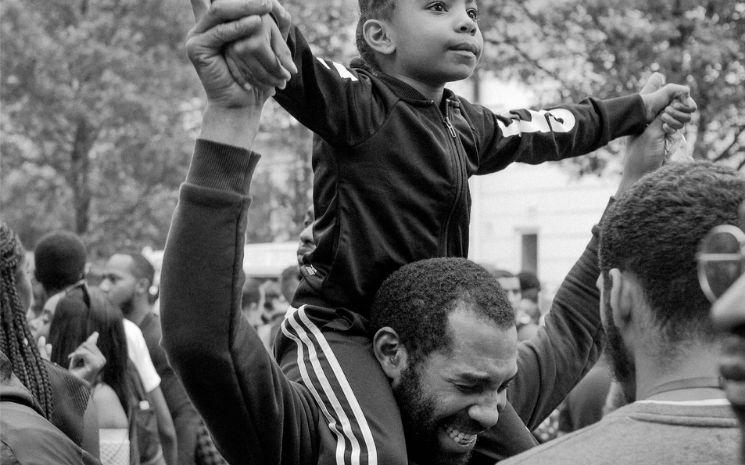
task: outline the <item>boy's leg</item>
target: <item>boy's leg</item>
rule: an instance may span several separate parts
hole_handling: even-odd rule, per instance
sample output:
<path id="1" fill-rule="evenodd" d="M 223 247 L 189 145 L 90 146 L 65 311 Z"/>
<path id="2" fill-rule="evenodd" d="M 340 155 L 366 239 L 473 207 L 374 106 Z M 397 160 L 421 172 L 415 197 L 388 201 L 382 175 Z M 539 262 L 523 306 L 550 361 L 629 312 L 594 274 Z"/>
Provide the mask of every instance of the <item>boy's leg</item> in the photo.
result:
<path id="1" fill-rule="evenodd" d="M 311 390 L 337 440 L 335 452 L 335 465 L 407 465 L 405 440 L 399 412 L 389 382 L 372 353 L 364 322 L 359 316 L 350 313 L 341 316 L 334 310 L 312 306 L 305 306 L 288 311 L 275 344 L 275 353 L 284 373 L 292 380 L 300 382 Z"/>

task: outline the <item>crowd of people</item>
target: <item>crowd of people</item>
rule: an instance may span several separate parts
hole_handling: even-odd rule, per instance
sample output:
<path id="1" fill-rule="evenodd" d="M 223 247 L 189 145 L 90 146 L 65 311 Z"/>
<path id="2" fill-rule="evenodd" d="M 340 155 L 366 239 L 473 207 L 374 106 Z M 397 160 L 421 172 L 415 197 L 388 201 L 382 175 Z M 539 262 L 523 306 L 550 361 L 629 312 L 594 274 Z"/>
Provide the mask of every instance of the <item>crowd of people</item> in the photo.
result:
<path id="1" fill-rule="evenodd" d="M 87 252 L 81 237 L 66 231 L 50 232 L 35 245 L 31 261 L 11 227 L 0 223 L 0 380 L 2 463 L 203 464 L 584 464 L 730 464 L 744 460 L 745 441 L 739 427 L 745 420 L 745 175 L 708 162 L 670 162 L 668 143 L 697 110 L 688 88 L 652 75 L 639 93 L 610 99 L 593 98 L 540 111 L 518 110 L 499 116 L 450 92 L 444 85 L 471 75 L 483 49 L 475 1 L 361 0 L 356 42 L 361 56 L 350 68 L 317 57 L 277 0 L 191 0 L 196 22 L 185 47 L 207 96 L 202 124 L 167 239 L 158 289 L 153 265 L 139 253 L 125 250 L 108 257 L 94 285 L 86 274 Z M 468 260 L 469 176 L 499 171 L 513 162 L 537 163 L 583 155 L 621 136 L 628 136 L 619 188 L 588 235 L 588 243 L 546 309 L 542 307 L 538 277 L 480 265 Z M 265 101 L 271 96 L 315 134 L 313 203 L 299 238 L 298 263 L 267 283 L 244 275 L 242 268 L 251 178 L 261 156 L 252 150 Z"/>

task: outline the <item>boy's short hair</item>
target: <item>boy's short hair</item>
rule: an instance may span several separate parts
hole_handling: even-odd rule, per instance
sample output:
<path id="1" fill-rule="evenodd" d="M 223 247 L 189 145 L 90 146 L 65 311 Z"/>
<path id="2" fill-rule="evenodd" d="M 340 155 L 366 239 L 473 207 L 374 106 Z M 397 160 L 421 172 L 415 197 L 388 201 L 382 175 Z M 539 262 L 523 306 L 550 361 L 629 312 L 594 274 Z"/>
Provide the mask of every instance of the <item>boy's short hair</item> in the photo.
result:
<path id="1" fill-rule="evenodd" d="M 357 25 L 355 38 L 356 46 L 362 59 L 367 65 L 373 69 L 379 69 L 374 53 L 367 43 L 364 37 L 363 28 L 364 23 L 370 19 L 390 19 L 396 5 L 396 0 L 358 0 L 360 15 Z"/>

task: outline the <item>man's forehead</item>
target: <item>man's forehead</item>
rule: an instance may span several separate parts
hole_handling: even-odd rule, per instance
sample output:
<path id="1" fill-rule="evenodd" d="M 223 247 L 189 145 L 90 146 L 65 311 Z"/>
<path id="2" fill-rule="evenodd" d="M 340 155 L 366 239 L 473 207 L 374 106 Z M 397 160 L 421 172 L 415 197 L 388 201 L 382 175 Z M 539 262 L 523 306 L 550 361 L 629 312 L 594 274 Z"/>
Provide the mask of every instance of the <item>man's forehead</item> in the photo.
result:
<path id="1" fill-rule="evenodd" d="M 517 346 L 517 332 L 514 325 L 504 328 L 500 328 L 483 316 L 474 311 L 463 308 L 454 311 L 449 315 L 448 330 L 451 339 L 451 349 L 446 353 L 441 352 L 439 361 L 443 367 L 448 366 L 450 373 L 466 376 L 486 378 L 492 378 L 497 375 L 502 377 L 505 372 L 511 372 L 516 368 Z"/>
<path id="2" fill-rule="evenodd" d="M 127 255 L 121 254 L 116 254 L 111 256 L 105 265 L 105 273 L 111 274 L 124 275 L 122 274 L 131 275 L 132 273 L 131 268 L 132 262 L 132 258 Z"/>

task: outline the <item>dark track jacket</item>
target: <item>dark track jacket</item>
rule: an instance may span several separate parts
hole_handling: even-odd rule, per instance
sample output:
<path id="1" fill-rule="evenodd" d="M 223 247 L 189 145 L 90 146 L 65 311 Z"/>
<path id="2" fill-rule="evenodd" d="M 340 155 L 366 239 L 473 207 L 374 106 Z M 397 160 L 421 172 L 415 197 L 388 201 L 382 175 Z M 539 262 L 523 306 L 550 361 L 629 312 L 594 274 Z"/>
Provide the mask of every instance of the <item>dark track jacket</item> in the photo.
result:
<path id="1" fill-rule="evenodd" d="M 270 465 L 333 464 L 336 441 L 311 393 L 302 385 L 288 381 L 253 329 L 241 315 L 242 264 L 247 218 L 249 183 L 259 155 L 234 147 L 198 140 L 186 182 L 181 187 L 179 201 L 171 225 L 163 261 L 161 315 L 164 347 L 170 362 L 209 428 L 222 454 L 232 464 Z M 597 239 L 593 234 L 593 239 L 558 291 L 545 327 L 533 340 L 518 347 L 518 375 L 508 390 L 508 407 L 502 412 L 498 425 L 477 444 L 481 453 L 491 457 L 511 455 L 526 449 L 535 442 L 524 424 L 534 427 L 553 410 L 597 359 L 602 332 L 598 309 L 598 292 L 594 284 L 598 274 L 596 247 Z"/>
<path id="2" fill-rule="evenodd" d="M 643 132 L 646 123 L 642 97 L 634 95 L 607 100 L 587 99 L 582 102 L 539 111 L 519 110 L 499 116 L 446 90 L 442 103 L 429 100 L 410 86 L 390 76 L 361 69 L 353 69 L 315 57 L 298 29 L 293 27 L 287 40 L 298 70 L 284 90 L 278 90 L 275 100 L 300 122 L 320 136 L 315 139 L 312 160 L 314 175 L 313 197 L 316 219 L 312 231 L 317 248 L 303 258 L 302 279 L 293 305 L 310 304 L 347 309 L 367 317 L 375 292 L 385 278 L 402 265 L 422 259 L 444 256 L 467 257 L 471 198 L 467 181 L 471 175 L 493 173 L 516 161 L 534 164 L 586 154 L 621 136 Z"/>

